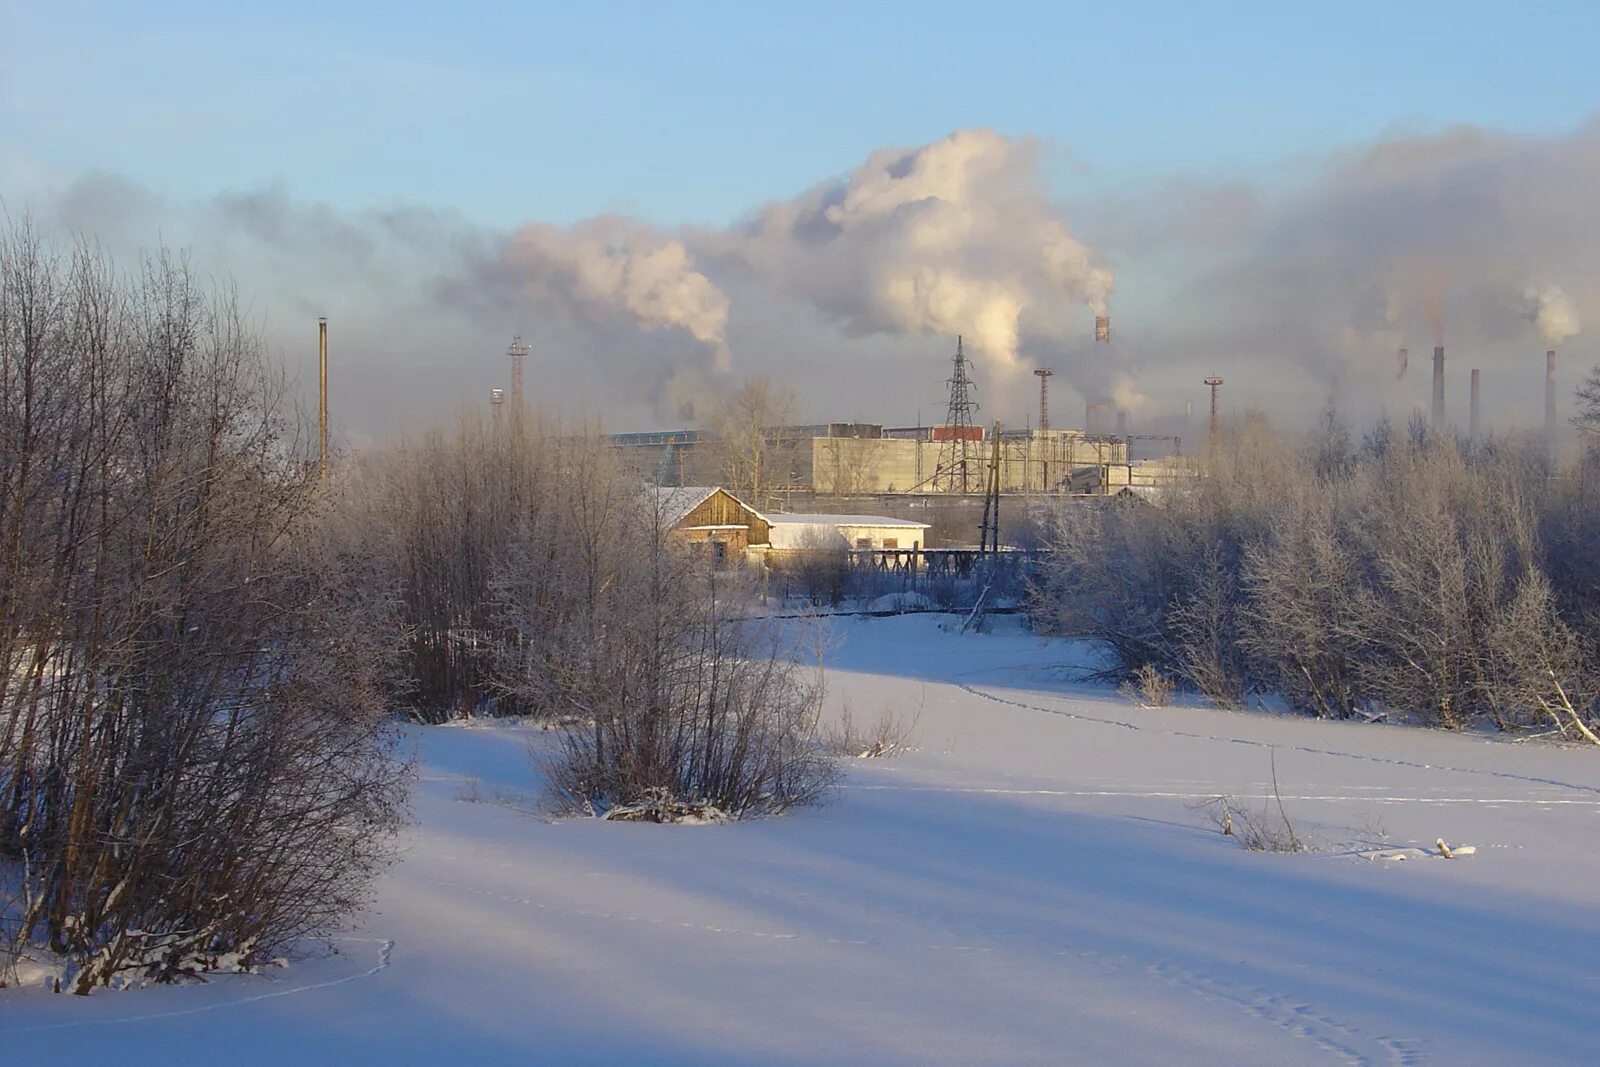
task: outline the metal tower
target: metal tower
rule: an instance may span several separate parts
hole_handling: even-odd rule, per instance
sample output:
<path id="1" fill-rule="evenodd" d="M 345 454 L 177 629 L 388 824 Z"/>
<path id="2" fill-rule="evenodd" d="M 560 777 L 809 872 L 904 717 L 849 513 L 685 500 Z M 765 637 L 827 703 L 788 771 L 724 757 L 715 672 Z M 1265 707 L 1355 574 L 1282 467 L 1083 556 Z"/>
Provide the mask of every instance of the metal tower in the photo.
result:
<path id="1" fill-rule="evenodd" d="M 969 493 L 972 473 L 970 447 L 976 433 L 981 435 L 981 430 L 974 426 L 972 416 L 978 405 L 969 396 L 974 387 L 968 375 L 962 336 L 958 336 L 957 350 L 954 356 L 952 376 L 946 381 L 949 387 L 949 402 L 944 425 L 934 431 L 944 434 L 937 467 L 932 481 L 934 491 Z"/>
<path id="2" fill-rule="evenodd" d="M 1219 437 L 1218 395 L 1218 388 L 1224 384 L 1224 380 L 1220 377 L 1212 376 L 1204 380 L 1204 384 L 1210 387 L 1211 397 L 1209 437 L 1209 446 L 1211 454 L 1215 458 Z"/>
<path id="3" fill-rule="evenodd" d="M 1048 387 L 1048 380 L 1054 373 L 1049 368 L 1041 367 L 1032 372 L 1040 378 L 1040 407 L 1039 430 L 1049 430 Z"/>
<path id="4" fill-rule="evenodd" d="M 524 361 L 530 350 L 519 334 L 514 336 L 514 340 L 507 350 L 511 365 L 512 381 L 512 422 L 514 430 L 520 435 L 525 407 L 524 402 Z"/>

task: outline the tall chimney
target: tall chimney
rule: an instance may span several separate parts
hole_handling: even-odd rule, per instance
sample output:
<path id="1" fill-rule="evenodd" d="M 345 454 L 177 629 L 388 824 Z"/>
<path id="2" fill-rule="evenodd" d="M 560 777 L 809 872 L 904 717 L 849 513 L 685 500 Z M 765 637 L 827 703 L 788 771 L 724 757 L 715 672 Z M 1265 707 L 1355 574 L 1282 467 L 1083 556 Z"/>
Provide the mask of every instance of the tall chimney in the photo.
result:
<path id="1" fill-rule="evenodd" d="M 1215 460 L 1219 438 L 1218 389 L 1224 384 L 1224 380 L 1218 376 L 1211 376 L 1203 381 L 1210 389 L 1210 413 L 1209 436 L 1209 450 L 1211 458 Z"/>
<path id="2" fill-rule="evenodd" d="M 1400 346 L 1397 352 L 1397 372 L 1396 376 L 1397 380 L 1404 381 L 1407 376 L 1409 360 L 1408 349 L 1404 346 Z"/>
<path id="3" fill-rule="evenodd" d="M 1091 435 L 1099 435 L 1106 433 L 1106 404 L 1103 402 L 1087 401 L 1086 406 L 1085 433 Z"/>
<path id="4" fill-rule="evenodd" d="M 1556 440 L 1556 353 L 1554 349 L 1549 349 L 1546 354 L 1545 397 L 1545 434 L 1548 445 L 1553 448 Z"/>
<path id="5" fill-rule="evenodd" d="M 1095 341 L 1103 343 L 1110 343 L 1110 319 L 1108 315 L 1102 315 L 1095 318 L 1094 329 Z"/>
<path id="6" fill-rule="evenodd" d="M 318 321 L 319 325 L 319 412 L 320 434 L 320 475 L 322 480 L 326 482 L 329 471 L 329 429 L 327 319 L 321 316 Z"/>
<path id="7" fill-rule="evenodd" d="M 1480 372 L 1479 368 L 1472 368 L 1470 374 L 1469 436 L 1469 442 L 1475 443 L 1479 440 L 1480 426 Z"/>
<path id="8" fill-rule="evenodd" d="M 1445 361 L 1444 346 L 1438 345 L 1434 347 L 1433 366 L 1433 383 L 1432 422 L 1435 427 L 1443 429 L 1445 421 L 1445 374 L 1444 369 Z"/>

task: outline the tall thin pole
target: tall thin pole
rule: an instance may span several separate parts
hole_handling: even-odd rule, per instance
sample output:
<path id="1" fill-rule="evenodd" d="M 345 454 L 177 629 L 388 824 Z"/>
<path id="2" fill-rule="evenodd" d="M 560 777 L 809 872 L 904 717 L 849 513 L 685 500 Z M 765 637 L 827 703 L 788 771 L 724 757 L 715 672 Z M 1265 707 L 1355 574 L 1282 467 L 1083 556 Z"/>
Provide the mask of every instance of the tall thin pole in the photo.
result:
<path id="1" fill-rule="evenodd" d="M 993 489 L 993 510 L 991 526 L 991 540 L 993 553 L 998 554 L 998 537 L 1000 522 L 1000 502 L 1001 480 L 1000 455 L 1001 445 L 1001 424 L 997 419 L 994 425 L 994 438 L 991 462 L 991 474 Z"/>
<path id="2" fill-rule="evenodd" d="M 1211 457 L 1215 459 L 1219 436 L 1218 391 L 1220 386 L 1224 385 L 1224 380 L 1220 377 L 1212 376 L 1204 380 L 1204 384 L 1210 387 L 1210 436 L 1209 445 Z"/>
<path id="3" fill-rule="evenodd" d="M 1441 344 L 1434 347 L 1433 370 L 1432 425 L 1441 430 L 1445 427 L 1446 415 L 1445 392 L 1445 350 Z"/>
<path id="4" fill-rule="evenodd" d="M 318 319 L 319 327 L 319 411 L 320 433 L 320 476 L 323 481 L 327 480 L 329 473 L 329 422 L 328 389 L 328 321 L 325 316 Z"/>
<path id="5" fill-rule="evenodd" d="M 1469 417 L 1469 427 L 1468 434 L 1470 443 L 1477 444 L 1480 434 L 1480 369 L 1472 368 L 1470 372 Z"/>
<path id="6" fill-rule="evenodd" d="M 524 394 L 524 361 L 531 348 L 517 334 L 506 351 L 511 363 L 512 387 L 512 427 L 515 434 L 520 438 L 522 434 L 525 407 Z"/>
<path id="7" fill-rule="evenodd" d="M 1040 407 L 1039 430 L 1049 430 L 1048 383 L 1049 378 L 1054 374 L 1049 368 L 1041 367 L 1032 372 L 1040 378 Z"/>
<path id="8" fill-rule="evenodd" d="M 994 552 L 998 552 L 1001 423 L 997 420 L 994 426 L 985 490 L 985 502 L 980 528 L 980 556 L 988 554 L 992 544 Z"/>
<path id="9" fill-rule="evenodd" d="M 1557 390 L 1556 351 L 1550 348 L 1546 353 L 1545 408 L 1545 434 L 1547 446 L 1553 450 L 1556 442 L 1556 396 Z"/>

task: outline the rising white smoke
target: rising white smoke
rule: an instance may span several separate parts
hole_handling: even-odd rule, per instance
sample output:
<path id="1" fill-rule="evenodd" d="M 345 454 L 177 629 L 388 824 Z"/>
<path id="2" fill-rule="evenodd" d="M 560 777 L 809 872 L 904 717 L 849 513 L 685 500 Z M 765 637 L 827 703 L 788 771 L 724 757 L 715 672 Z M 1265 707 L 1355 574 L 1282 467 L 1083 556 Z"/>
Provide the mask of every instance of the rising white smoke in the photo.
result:
<path id="1" fill-rule="evenodd" d="M 848 334 L 882 334 L 919 337 L 965 335 L 973 351 L 997 372 L 1014 368 L 1024 335 L 1059 336 L 1068 320 L 1061 309 L 1077 305 L 1103 315 L 1114 277 L 1065 226 L 1044 193 L 1033 143 L 985 130 L 964 130 L 919 148 L 878 150 L 844 179 L 821 184 L 794 199 L 767 204 L 749 224 L 731 233 L 701 235 L 707 246 L 749 270 L 774 292 L 808 302 Z M 1086 335 L 1088 314 L 1077 322 Z"/>
<path id="2" fill-rule="evenodd" d="M 625 428 L 674 424 L 740 376 L 766 375 L 801 390 L 806 417 L 906 418 L 937 404 L 950 335 L 962 334 L 979 360 L 984 415 L 1033 411 L 1038 391 L 1025 376 L 997 373 L 1046 360 L 1059 375 L 1053 385 L 1154 418 L 1205 397 L 1199 383 L 1212 373 L 1226 377 L 1233 401 L 1311 411 L 1339 383 L 1342 402 L 1395 413 L 1428 400 L 1429 341 L 1447 327 L 1453 388 L 1472 365 L 1507 409 L 1539 410 L 1526 364 L 1529 318 L 1549 344 L 1564 342 L 1576 367 L 1600 354 L 1576 329 L 1600 304 L 1600 119 L 1561 136 L 1529 137 L 1470 130 L 1392 139 L 1335 154 L 1306 183 L 1266 186 L 1177 183 L 1134 198 L 1112 197 L 1081 209 L 1097 240 L 1118 262 L 1139 265 L 1142 291 L 1118 297 L 1127 325 L 1111 348 L 1090 343 L 1090 315 L 1104 310 L 1113 277 L 1046 195 L 1033 141 L 966 130 L 918 148 L 877 151 L 844 176 L 768 204 L 734 227 L 667 229 L 616 216 L 497 232 L 444 209 L 346 213 L 294 200 L 281 187 L 181 203 L 107 175 L 84 179 L 39 208 L 43 217 L 96 235 L 130 257 L 163 237 L 254 295 L 275 347 L 315 375 L 315 317 L 328 314 L 335 325 L 343 425 L 381 430 L 399 415 L 423 415 L 506 384 L 505 343 L 519 330 L 533 345 L 542 390 L 573 409 L 601 410 Z M 1425 373 L 1398 376 L 1396 349 L 1408 344 Z M 1525 294 L 1530 277 L 1563 283 Z"/>
<path id="3" fill-rule="evenodd" d="M 523 227 L 506 244 L 501 257 L 516 283 L 533 299 L 566 302 L 594 320 L 625 313 L 640 330 L 682 329 L 710 350 L 719 369 L 728 369 L 726 337 L 730 303 L 726 295 L 696 268 L 693 257 L 683 243 L 646 226 L 609 215 L 565 228 L 540 223 Z"/>
<path id="4" fill-rule="evenodd" d="M 1552 348 L 1580 332 L 1580 318 L 1575 304 L 1561 287 L 1553 285 L 1541 289 L 1530 287 L 1524 291 L 1524 298 L 1528 305 L 1527 316 L 1534 324 L 1545 344 Z"/>

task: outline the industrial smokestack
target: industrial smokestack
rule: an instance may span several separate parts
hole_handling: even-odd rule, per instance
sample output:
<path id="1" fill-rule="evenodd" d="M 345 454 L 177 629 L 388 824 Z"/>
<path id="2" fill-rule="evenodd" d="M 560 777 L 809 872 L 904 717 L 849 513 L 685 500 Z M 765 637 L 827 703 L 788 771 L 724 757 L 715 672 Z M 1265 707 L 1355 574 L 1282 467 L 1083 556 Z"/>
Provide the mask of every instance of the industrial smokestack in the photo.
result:
<path id="1" fill-rule="evenodd" d="M 1553 448 L 1556 440 L 1556 351 L 1550 348 L 1546 354 L 1545 397 L 1545 434 L 1547 443 Z"/>
<path id="2" fill-rule="evenodd" d="M 1096 342 L 1110 343 L 1110 320 L 1108 314 L 1095 317 L 1094 334 Z"/>
<path id="3" fill-rule="evenodd" d="M 1473 368 L 1470 373 L 1469 433 L 1469 441 L 1473 443 L 1478 442 L 1480 430 L 1480 372 L 1478 368 Z"/>
<path id="4" fill-rule="evenodd" d="M 1116 435 L 1119 437 L 1125 437 L 1127 433 L 1127 412 L 1119 409 L 1116 413 Z"/>
<path id="5" fill-rule="evenodd" d="M 1433 385 L 1432 422 L 1435 427 L 1443 429 L 1445 422 L 1445 357 L 1443 344 L 1434 347 L 1433 366 Z"/>
<path id="6" fill-rule="evenodd" d="M 1397 370 L 1396 379 L 1403 382 L 1407 376 L 1409 360 L 1408 353 L 1408 349 L 1404 346 L 1400 346 L 1397 352 Z"/>
<path id="7" fill-rule="evenodd" d="M 1087 401 L 1086 406 L 1085 433 L 1092 435 L 1104 434 L 1107 430 L 1105 426 L 1107 406 L 1102 402 Z"/>
<path id="8" fill-rule="evenodd" d="M 319 325 L 319 414 L 320 436 L 320 475 L 322 480 L 326 482 L 329 471 L 329 429 L 327 319 L 321 316 L 318 321 Z"/>

